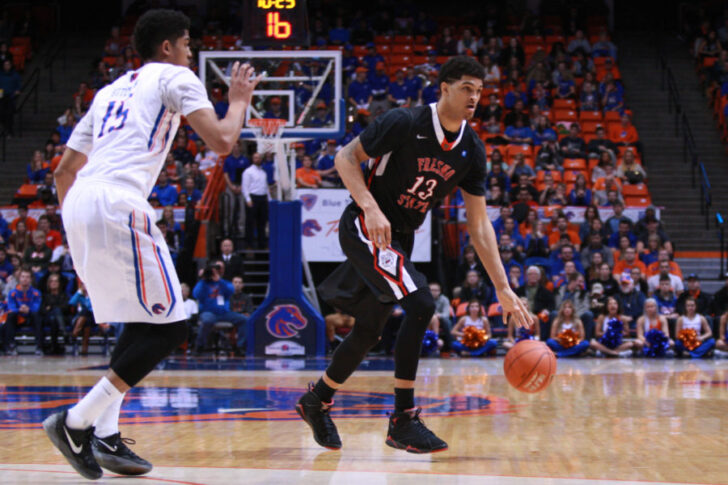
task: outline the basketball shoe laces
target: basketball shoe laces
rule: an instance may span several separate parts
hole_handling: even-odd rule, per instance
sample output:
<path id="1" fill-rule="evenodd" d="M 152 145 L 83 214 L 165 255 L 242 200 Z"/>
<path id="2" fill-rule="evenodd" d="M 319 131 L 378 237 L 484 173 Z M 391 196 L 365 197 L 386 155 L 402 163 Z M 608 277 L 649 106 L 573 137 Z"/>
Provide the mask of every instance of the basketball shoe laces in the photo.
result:
<path id="1" fill-rule="evenodd" d="M 403 413 L 408 416 L 409 423 L 403 423 L 403 425 L 407 427 L 406 434 L 410 436 L 417 436 L 422 438 L 438 440 L 435 434 L 425 425 L 424 421 L 420 416 L 423 408 L 420 407 L 406 410 Z M 397 421 L 402 418 L 397 417 L 393 419 L 393 425 L 397 426 Z"/>
<path id="2" fill-rule="evenodd" d="M 110 441 L 112 442 L 109 444 L 114 444 L 118 447 L 116 453 L 118 455 L 133 459 L 142 459 L 132 451 L 127 445 L 134 445 L 137 443 L 134 439 L 125 437 L 121 437 L 120 433 L 116 434 L 106 438 L 98 438 L 108 443 Z"/>

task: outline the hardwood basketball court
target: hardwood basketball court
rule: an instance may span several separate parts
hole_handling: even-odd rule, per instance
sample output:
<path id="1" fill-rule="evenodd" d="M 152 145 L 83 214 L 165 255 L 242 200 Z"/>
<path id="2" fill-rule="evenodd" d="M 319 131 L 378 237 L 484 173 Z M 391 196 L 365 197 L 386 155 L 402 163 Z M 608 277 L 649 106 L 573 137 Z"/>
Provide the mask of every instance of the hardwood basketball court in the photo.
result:
<path id="1" fill-rule="evenodd" d="M 391 410 L 392 361 L 370 358 L 337 396 L 335 418 L 345 447 L 339 453 L 317 447 L 307 426 L 294 414 L 293 405 L 308 381 L 317 378 L 326 360 L 291 361 L 170 359 L 127 396 L 121 413 L 121 435 L 137 440 L 133 449 L 156 465 L 144 483 L 221 484 L 237 483 L 416 484 L 473 483 L 520 485 L 547 484 L 673 483 L 728 484 L 728 365 L 723 361 L 600 359 L 561 361 L 551 388 L 537 395 L 522 394 L 508 386 L 502 373 L 502 359 L 422 360 L 418 379 L 418 402 L 428 425 L 450 444 L 449 451 L 432 455 L 413 455 L 386 447 L 387 411 Z M 78 483 L 83 481 L 51 445 L 39 425 L 44 417 L 77 401 L 102 373 L 107 360 L 99 358 L 0 357 L 0 475 L 2 483 Z M 130 483 L 139 478 L 117 478 L 108 472 L 99 483 Z"/>

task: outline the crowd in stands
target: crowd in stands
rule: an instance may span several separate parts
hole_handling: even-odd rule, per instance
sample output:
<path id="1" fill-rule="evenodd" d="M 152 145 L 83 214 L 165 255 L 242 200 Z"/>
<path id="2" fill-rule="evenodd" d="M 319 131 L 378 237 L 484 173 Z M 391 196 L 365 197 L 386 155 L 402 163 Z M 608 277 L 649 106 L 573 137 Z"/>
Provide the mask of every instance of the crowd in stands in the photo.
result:
<path id="1" fill-rule="evenodd" d="M 312 17 L 313 44 L 344 51 L 345 93 L 351 118 L 344 137 L 296 144 L 297 180 L 300 187 L 341 187 L 333 162 L 337 150 L 360 133 L 373 118 L 392 108 L 435 102 L 438 96 L 437 69 L 451 54 L 475 55 L 486 67 L 485 91 L 471 125 L 485 143 L 488 156 L 487 203 L 499 207 L 500 217 L 494 221 L 500 253 L 512 287 L 523 297 L 539 323 L 527 333 L 503 321 L 491 282 L 471 246 L 464 246 L 449 280 L 430 284 L 438 309 L 429 326 L 437 337 L 430 354 L 487 354 L 527 337 L 544 339 L 560 355 L 644 353 L 654 342 L 645 335 L 659 328 L 676 354 L 710 355 L 714 348 L 728 350 L 725 340 L 728 286 L 712 296 L 702 293 L 697 275 L 684 276 L 672 258 L 673 248 L 647 192 L 642 147 L 626 106 L 617 63 L 617 52 L 601 17 L 590 17 L 578 9 L 569 9 L 566 16 L 524 16 L 522 23 L 511 22 L 507 12 L 489 9 L 478 25 L 462 25 L 462 18 L 445 25 L 417 11 L 392 19 L 383 11 L 369 17 L 357 12 L 349 18 L 340 11 L 330 18 L 318 11 Z M 80 337 L 82 353 L 86 352 L 89 333 L 108 335 L 120 332 L 119 323 L 93 321 L 92 304 L 74 273 L 58 211 L 52 175 L 75 124 L 87 111 L 97 90 L 141 64 L 128 42 L 133 19 L 113 29 L 99 60 L 77 90 L 44 147 L 34 152 L 28 165 L 28 190 L 18 191 L 18 217 L 10 222 L 0 218 L 0 281 L 5 299 L 5 322 L 0 328 L 3 350 L 13 353 L 15 331 L 22 328 L 36 336 L 37 353 L 63 352 L 62 338 Z M 245 290 L 241 250 L 266 247 L 267 202 L 275 183 L 272 154 L 257 153 L 255 145 L 242 141 L 222 161 L 227 220 L 223 224 L 225 236 L 245 236 L 245 246 L 234 248 L 233 239 L 225 239 L 204 269 L 183 284 L 184 304 L 193 330 L 189 350 L 198 354 L 217 344 L 211 336 L 219 322 L 232 322 L 237 337 L 231 347 L 242 353 L 246 321 L 255 306 Z M 175 261 L 191 240 L 184 235 L 190 229 L 175 218 L 175 208 L 191 209 L 200 202 L 218 158 L 183 122 L 149 201 L 161 210 L 157 226 L 165 234 Z M 224 31 L 224 23 L 208 23 L 192 41 L 193 59 L 199 49 L 236 48 L 239 38 Z M 351 317 L 336 311 L 325 317 L 331 347 L 355 323 Z M 391 353 L 403 311 L 399 308 L 392 314 L 377 352 Z M 477 351 L 461 344 L 469 326 L 485 331 L 486 341 Z M 677 335 L 685 328 L 695 329 L 703 350 L 682 343 Z M 563 206 L 584 206 L 584 222 L 572 224 Z M 224 93 L 210 86 L 218 115 L 225 113 Z M 331 105 L 328 98 L 316 103 L 317 116 L 326 121 Z M 624 216 L 625 205 L 643 207 L 639 221 Z M 44 211 L 37 221 L 27 215 L 27 207 Z M 553 217 L 544 220 L 538 206 L 548 206 Z M 602 221 L 600 209 L 611 215 Z"/>

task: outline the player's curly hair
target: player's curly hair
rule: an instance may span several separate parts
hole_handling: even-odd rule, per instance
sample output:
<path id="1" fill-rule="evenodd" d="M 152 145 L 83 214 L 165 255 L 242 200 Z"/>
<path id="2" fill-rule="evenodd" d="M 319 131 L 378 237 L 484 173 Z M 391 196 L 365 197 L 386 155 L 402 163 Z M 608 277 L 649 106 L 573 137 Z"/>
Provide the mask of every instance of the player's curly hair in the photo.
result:
<path id="1" fill-rule="evenodd" d="M 175 10 L 165 9 L 153 9 L 146 12 L 140 17 L 135 26 L 133 34 L 133 46 L 137 52 L 144 61 L 154 58 L 158 48 L 164 40 L 168 40 L 173 43 L 179 38 L 184 36 L 186 30 L 188 31 L 190 27 L 190 19 L 184 14 Z"/>
<path id="2" fill-rule="evenodd" d="M 450 84 L 459 80 L 464 76 L 470 76 L 481 79 L 485 79 L 485 68 L 476 60 L 468 56 L 454 56 L 442 65 L 438 75 L 438 86 L 443 82 Z"/>

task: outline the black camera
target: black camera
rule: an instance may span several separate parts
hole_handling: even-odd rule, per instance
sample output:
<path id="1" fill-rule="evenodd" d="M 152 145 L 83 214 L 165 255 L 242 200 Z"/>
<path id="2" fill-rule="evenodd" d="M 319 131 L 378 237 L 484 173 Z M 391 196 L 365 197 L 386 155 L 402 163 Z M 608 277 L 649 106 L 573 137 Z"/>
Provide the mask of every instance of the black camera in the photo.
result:
<path id="1" fill-rule="evenodd" d="M 203 271 L 202 275 L 202 279 L 206 281 L 212 281 L 215 274 L 215 272 L 220 272 L 220 266 L 215 262 L 208 262 Z"/>

